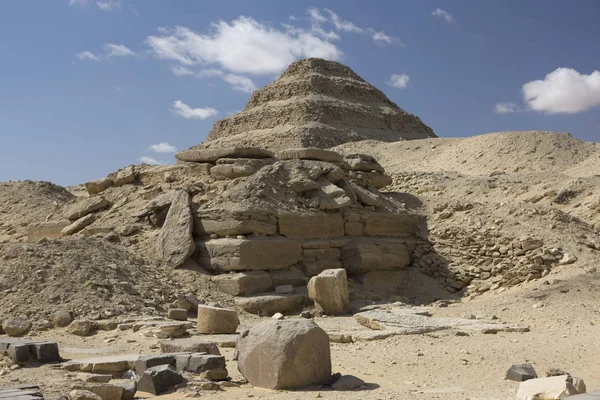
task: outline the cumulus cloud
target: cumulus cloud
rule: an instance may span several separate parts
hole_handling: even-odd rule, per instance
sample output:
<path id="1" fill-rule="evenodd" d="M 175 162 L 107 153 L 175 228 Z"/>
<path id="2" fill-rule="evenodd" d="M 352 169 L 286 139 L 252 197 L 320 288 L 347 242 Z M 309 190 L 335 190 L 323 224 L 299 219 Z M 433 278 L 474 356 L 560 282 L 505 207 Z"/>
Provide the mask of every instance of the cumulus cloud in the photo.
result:
<path id="1" fill-rule="evenodd" d="M 332 60 L 339 60 L 343 53 L 334 44 L 310 31 L 302 29 L 278 29 L 268 26 L 248 17 L 242 16 L 230 22 L 220 21 L 212 25 L 212 31 L 208 34 L 199 34 L 188 28 L 179 26 L 172 29 L 162 29 L 159 35 L 147 37 L 147 42 L 156 56 L 160 58 L 177 62 L 187 67 L 197 64 L 206 65 L 215 65 L 236 74 L 272 75 L 280 72 L 296 59 L 304 57 L 319 57 Z"/>
<path id="2" fill-rule="evenodd" d="M 126 46 L 118 44 L 110 43 L 103 46 L 107 54 L 107 57 L 122 56 L 133 56 L 137 55 L 130 49 Z"/>
<path id="3" fill-rule="evenodd" d="M 76 57 L 81 60 L 87 60 L 98 61 L 101 59 L 92 53 L 93 52 L 88 51 L 84 51 L 79 53 L 78 54 L 77 52 Z"/>
<path id="4" fill-rule="evenodd" d="M 452 14 L 442 9 L 438 8 L 434 10 L 431 15 L 440 17 L 444 19 L 449 23 L 455 22 L 454 17 Z"/>
<path id="5" fill-rule="evenodd" d="M 229 84 L 232 89 L 238 91 L 246 93 L 251 93 L 258 88 L 251 79 L 245 76 L 232 74 L 227 74 L 220 70 L 216 69 L 206 69 L 195 72 L 189 68 L 182 66 L 172 66 L 171 71 L 177 76 L 194 76 L 198 78 L 204 78 L 219 77 L 224 81 Z"/>
<path id="6" fill-rule="evenodd" d="M 324 10 L 329 14 L 330 18 L 329 19 L 332 24 L 340 31 L 349 32 L 361 33 L 365 30 L 357 26 L 352 22 L 344 20 L 335 13 L 329 9 Z"/>
<path id="7" fill-rule="evenodd" d="M 244 76 L 229 74 L 223 75 L 223 80 L 229 84 L 233 90 L 234 90 L 246 93 L 251 93 L 258 88 L 250 78 Z"/>
<path id="8" fill-rule="evenodd" d="M 314 8 L 309 8 L 307 11 L 311 20 L 316 23 L 320 24 L 321 23 L 327 22 L 328 19 L 323 15 L 321 13 L 318 9 Z M 289 19 L 294 20 L 297 18 L 293 17 L 295 18 L 291 18 Z"/>
<path id="9" fill-rule="evenodd" d="M 575 70 L 570 68 L 559 68 L 546 76 L 544 80 L 537 80 L 529 82 L 523 85 L 522 90 L 524 100 L 531 110 L 550 114 L 559 113 L 573 114 L 585 111 L 592 108 L 600 105 L 600 71 L 595 70 L 588 75 L 582 74 Z"/>
<path id="10" fill-rule="evenodd" d="M 176 147 L 171 145 L 167 142 L 161 142 L 161 143 L 150 145 L 149 150 L 154 152 L 161 153 L 173 153 L 177 152 L 177 148 Z"/>
<path id="11" fill-rule="evenodd" d="M 199 119 L 203 120 L 215 116 L 218 112 L 213 108 L 192 108 L 186 104 L 179 100 L 176 100 L 173 105 L 172 109 L 173 113 L 184 118 L 189 119 Z"/>
<path id="12" fill-rule="evenodd" d="M 509 103 L 497 103 L 494 108 L 494 111 L 499 114 L 501 114 L 512 113 L 521 111 L 520 107 L 517 104 L 508 102 Z"/>
<path id="13" fill-rule="evenodd" d="M 153 165 L 163 165 L 164 163 L 164 162 L 157 160 L 151 157 L 145 156 L 143 156 L 139 158 L 139 162 L 144 164 Z"/>
<path id="14" fill-rule="evenodd" d="M 406 74 L 393 74 L 390 78 L 387 83 L 391 86 L 395 88 L 401 89 L 406 88 L 410 80 L 409 76 Z"/>

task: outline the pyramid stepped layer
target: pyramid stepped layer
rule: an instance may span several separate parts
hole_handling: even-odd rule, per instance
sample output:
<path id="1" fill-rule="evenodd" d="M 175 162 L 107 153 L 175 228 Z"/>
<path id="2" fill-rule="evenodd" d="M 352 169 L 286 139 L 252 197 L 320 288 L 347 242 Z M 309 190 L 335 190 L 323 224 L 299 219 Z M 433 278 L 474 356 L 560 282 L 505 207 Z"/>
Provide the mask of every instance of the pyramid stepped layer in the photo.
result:
<path id="1" fill-rule="evenodd" d="M 339 63 L 312 58 L 298 61 L 292 64 L 277 81 L 255 92 L 242 112 L 216 122 L 203 147 L 222 147 L 226 145 L 262 146 L 272 150 L 294 147 L 314 147 L 327 148 L 346 142 L 370 139 L 390 142 L 402 140 L 435 137 L 434 132 L 417 117 L 401 109 L 386 97 L 382 92 L 366 82 L 349 68 Z"/>

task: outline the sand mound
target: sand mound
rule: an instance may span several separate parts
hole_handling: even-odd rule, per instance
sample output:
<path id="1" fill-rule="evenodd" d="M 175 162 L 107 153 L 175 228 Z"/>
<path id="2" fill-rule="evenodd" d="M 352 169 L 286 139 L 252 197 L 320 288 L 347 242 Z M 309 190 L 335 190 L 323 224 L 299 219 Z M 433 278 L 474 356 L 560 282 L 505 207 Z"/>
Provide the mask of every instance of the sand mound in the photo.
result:
<path id="1" fill-rule="evenodd" d="M 0 243 L 6 242 L 10 240 L 24 240 L 27 235 L 27 228 L 30 223 L 35 223 L 43 221 L 60 207 L 74 198 L 72 194 L 63 187 L 47 182 L 21 181 L 23 182 L 4 182 L 0 183 Z"/>
<path id="2" fill-rule="evenodd" d="M 567 174 L 573 176 L 589 176 L 599 172 L 597 168 L 600 163 L 600 149 L 597 144 L 579 140 L 566 133 L 530 131 L 528 132 L 498 132 L 466 138 L 458 138 L 448 139 L 442 138 L 400 142 L 390 144 L 372 141 L 357 143 L 349 143 L 339 146 L 335 150 L 345 153 L 361 151 L 374 155 L 389 172 L 429 172 L 452 171 L 467 175 L 488 175 L 494 172 L 515 173 L 527 173 L 554 172 Z"/>
<path id="3" fill-rule="evenodd" d="M 108 318 L 128 313 L 139 311 L 146 306 L 154 307 L 163 305 L 172 299 L 177 286 L 158 266 L 150 264 L 121 246 L 102 239 L 92 238 L 80 238 L 76 240 L 43 240 L 33 244 L 12 243 L 0 245 L 0 290 L 2 297 L 0 304 L 0 313 L 4 318 L 10 315 L 25 315 L 36 321 L 40 321 L 59 309 L 71 311 L 76 316 L 93 319 Z"/>

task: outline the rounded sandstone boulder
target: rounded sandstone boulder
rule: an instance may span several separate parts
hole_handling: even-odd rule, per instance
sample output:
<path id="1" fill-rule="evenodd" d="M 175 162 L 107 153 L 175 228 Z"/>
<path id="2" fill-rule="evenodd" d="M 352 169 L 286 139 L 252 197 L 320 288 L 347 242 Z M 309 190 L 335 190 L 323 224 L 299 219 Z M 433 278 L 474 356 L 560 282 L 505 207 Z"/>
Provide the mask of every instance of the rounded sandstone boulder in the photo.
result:
<path id="1" fill-rule="evenodd" d="M 236 347 L 238 358 L 238 368 L 242 375 L 254 386 L 272 389 L 295 389 L 323 383 L 331 377 L 331 364 L 329 338 L 326 332 L 310 320 L 268 320 L 253 327 L 243 332 L 237 342 Z"/>

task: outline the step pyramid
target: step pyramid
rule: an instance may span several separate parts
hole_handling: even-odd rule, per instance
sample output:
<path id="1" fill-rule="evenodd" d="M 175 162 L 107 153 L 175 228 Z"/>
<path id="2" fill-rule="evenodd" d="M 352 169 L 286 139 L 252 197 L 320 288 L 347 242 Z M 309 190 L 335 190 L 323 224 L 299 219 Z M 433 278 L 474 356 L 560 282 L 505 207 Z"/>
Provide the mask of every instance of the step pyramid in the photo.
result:
<path id="1" fill-rule="evenodd" d="M 256 146 L 272 150 L 300 147 L 329 148 L 343 143 L 368 139 L 389 142 L 436 137 L 435 133 L 416 116 L 404 111 L 386 97 L 384 93 L 368 83 L 348 67 L 336 62 L 315 58 L 307 58 L 295 62 L 274 82 L 254 92 L 243 111 L 216 122 L 202 147 L 212 148 L 238 146 Z"/>

